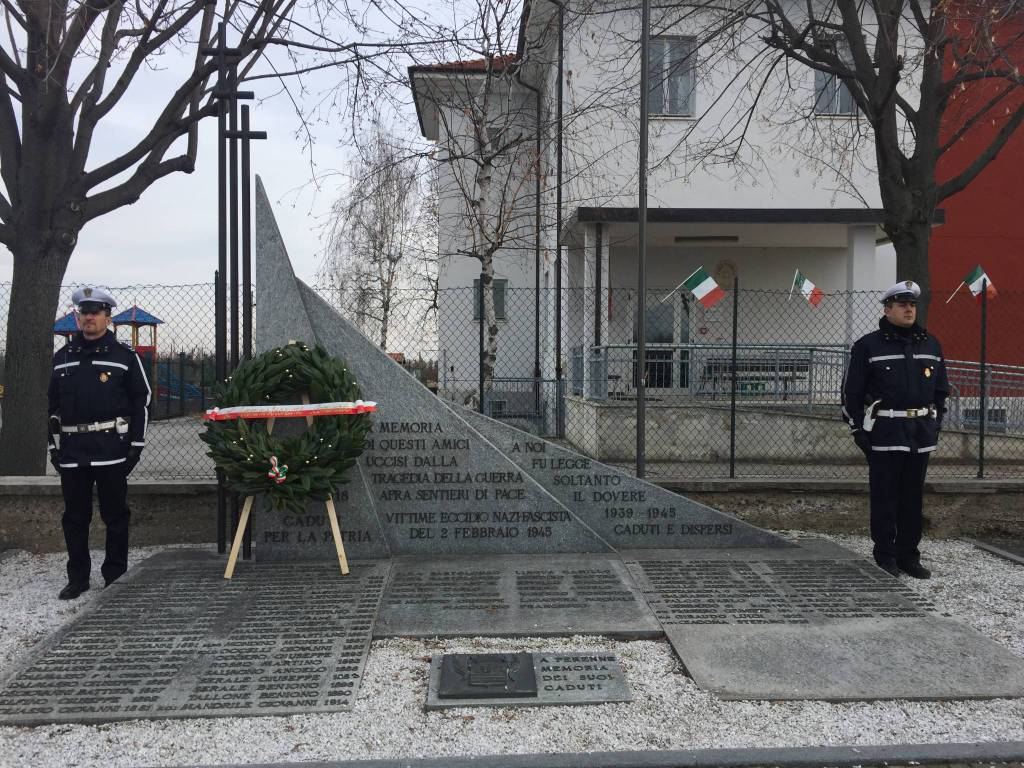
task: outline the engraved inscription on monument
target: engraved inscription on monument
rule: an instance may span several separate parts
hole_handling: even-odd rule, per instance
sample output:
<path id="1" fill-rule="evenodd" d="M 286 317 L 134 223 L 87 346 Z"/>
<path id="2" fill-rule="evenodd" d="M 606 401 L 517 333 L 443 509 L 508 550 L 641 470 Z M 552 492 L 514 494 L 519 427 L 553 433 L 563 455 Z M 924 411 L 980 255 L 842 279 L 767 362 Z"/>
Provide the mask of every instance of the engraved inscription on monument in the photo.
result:
<path id="1" fill-rule="evenodd" d="M 358 690 L 374 620 L 388 574 L 388 564 L 354 563 L 350 576 L 340 577 L 335 563 L 242 565 L 230 581 L 222 578 L 223 561 L 205 553 L 182 551 L 146 562 L 104 593 L 102 600 L 34 656 L 0 688 L 0 723 L 25 725 L 60 722 L 97 722 L 139 718 L 239 716 L 349 710 Z"/>
<path id="2" fill-rule="evenodd" d="M 536 653 L 469 655 L 459 654 L 432 657 L 426 706 L 427 710 L 459 706 L 533 706 L 590 704 L 631 701 L 632 697 L 620 665 L 614 654 L 600 651 L 582 651 L 570 653 Z"/>

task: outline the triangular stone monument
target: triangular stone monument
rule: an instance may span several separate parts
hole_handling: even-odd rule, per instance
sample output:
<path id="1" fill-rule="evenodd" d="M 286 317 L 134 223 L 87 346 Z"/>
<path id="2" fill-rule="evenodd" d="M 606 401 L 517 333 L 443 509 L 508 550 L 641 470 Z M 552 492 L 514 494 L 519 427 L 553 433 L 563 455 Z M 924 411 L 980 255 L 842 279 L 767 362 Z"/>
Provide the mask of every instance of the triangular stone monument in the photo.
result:
<path id="1" fill-rule="evenodd" d="M 641 549 L 783 547 L 793 546 L 774 534 L 470 410 L 448 404 L 430 392 L 304 283 L 297 280 L 261 181 L 257 180 L 255 223 L 256 236 L 255 303 L 257 352 L 263 352 L 294 339 L 322 345 L 329 353 L 344 359 L 361 387 L 364 399 L 378 402 L 370 442 L 349 482 L 339 489 L 337 506 L 346 547 L 350 558 L 379 557 L 383 555 L 606 552 Z M 256 559 L 326 559 L 334 556 L 328 522 L 320 504 L 310 504 L 306 515 L 256 514 Z"/>

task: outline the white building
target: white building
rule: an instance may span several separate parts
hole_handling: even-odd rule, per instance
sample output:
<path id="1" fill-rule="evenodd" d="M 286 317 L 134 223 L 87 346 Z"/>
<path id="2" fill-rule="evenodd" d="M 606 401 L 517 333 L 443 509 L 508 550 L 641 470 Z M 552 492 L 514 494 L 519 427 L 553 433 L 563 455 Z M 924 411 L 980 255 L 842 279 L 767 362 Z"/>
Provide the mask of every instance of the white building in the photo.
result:
<path id="1" fill-rule="evenodd" d="M 493 258 L 496 293 L 505 292 L 492 399 L 496 413 L 527 412 L 532 383 L 539 330 L 541 379 L 554 380 L 559 358 L 567 381 L 569 419 L 580 419 L 586 402 L 602 407 L 629 397 L 634 385 L 639 114 L 639 11 L 602 2 L 563 17 L 563 118 L 557 122 L 559 13 L 553 2 L 527 0 L 515 55 L 496 59 L 490 70 L 480 61 L 411 67 L 410 80 L 423 134 L 439 145 L 441 289 L 465 288 L 462 300 L 441 306 L 441 386 L 454 400 L 477 390 L 480 329 L 470 295 L 482 263 L 466 253 L 478 251 L 486 233 L 472 217 L 503 215 L 508 230 Z M 863 131 L 845 89 L 807 68 L 750 77 L 751 64 L 764 51 L 760 41 L 709 44 L 700 38 L 708 20 L 695 15 L 677 20 L 656 13 L 652 21 L 646 328 L 649 353 L 648 386 L 678 399 L 720 395 L 720 358 L 732 335 L 732 296 L 705 310 L 684 290 L 670 291 L 701 265 L 727 290 L 738 277 L 742 289 L 789 292 L 797 268 L 826 292 L 874 291 L 895 281 L 895 255 L 884 239 L 873 158 L 845 148 Z M 832 392 L 841 373 L 841 349 L 875 322 L 879 308 L 864 297 L 830 296 L 831 306 L 816 309 L 801 301 L 743 293 L 739 326 L 750 394 L 804 387 L 810 403 L 818 392 Z M 470 113 L 486 99 L 489 127 L 510 149 L 480 191 L 476 128 L 483 124 Z M 556 259 L 557 134 L 562 134 L 561 260 Z M 540 395 L 549 416 L 556 394 L 546 385 Z M 533 288 L 543 289 L 537 328 Z M 773 91 L 753 104 L 759 82 Z M 799 364 L 819 346 L 819 363 Z M 551 290 L 563 287 L 560 306 Z M 817 386 L 808 382 L 819 364 Z M 746 141 L 729 143 L 742 130 Z"/>

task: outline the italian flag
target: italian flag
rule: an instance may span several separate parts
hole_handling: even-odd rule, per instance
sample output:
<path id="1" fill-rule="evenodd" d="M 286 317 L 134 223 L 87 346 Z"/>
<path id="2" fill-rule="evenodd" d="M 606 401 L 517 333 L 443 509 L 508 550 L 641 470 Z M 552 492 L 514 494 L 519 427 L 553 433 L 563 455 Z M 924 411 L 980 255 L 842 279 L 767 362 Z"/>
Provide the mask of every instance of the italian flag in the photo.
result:
<path id="1" fill-rule="evenodd" d="M 988 299 L 992 299 L 996 297 L 997 293 L 991 280 L 979 264 L 964 278 L 963 283 L 968 286 L 972 294 L 980 304 L 981 299 L 982 283 L 984 280 L 986 284 L 986 290 Z"/>
<path id="2" fill-rule="evenodd" d="M 813 283 L 798 270 L 795 273 L 793 285 L 791 287 L 790 297 L 795 289 L 799 291 L 813 307 L 817 307 L 820 303 L 823 297 L 823 292 Z"/>
<path id="3" fill-rule="evenodd" d="M 725 296 L 724 291 L 706 271 L 703 267 L 699 267 L 682 283 L 706 309 L 711 307 Z"/>

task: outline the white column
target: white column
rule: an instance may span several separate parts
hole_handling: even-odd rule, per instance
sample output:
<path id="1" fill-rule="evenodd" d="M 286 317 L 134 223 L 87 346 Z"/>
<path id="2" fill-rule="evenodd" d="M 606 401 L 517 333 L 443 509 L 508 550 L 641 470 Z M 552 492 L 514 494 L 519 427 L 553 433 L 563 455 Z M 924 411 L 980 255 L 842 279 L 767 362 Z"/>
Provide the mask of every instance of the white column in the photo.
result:
<path id="1" fill-rule="evenodd" d="M 608 243 L 607 226 L 602 224 L 591 224 L 586 227 L 584 237 L 583 311 L 584 345 L 584 396 L 604 399 L 607 387 L 606 382 L 607 375 L 606 364 L 607 356 L 604 350 L 595 346 L 604 347 L 608 342 Z M 596 388 L 592 388 L 592 379 L 596 375 L 605 378 Z"/>
<path id="2" fill-rule="evenodd" d="M 862 293 L 855 296 L 852 292 L 871 292 L 879 290 L 876 284 L 876 246 L 875 242 L 876 230 L 875 225 L 849 225 L 847 231 L 846 290 L 851 293 L 847 295 L 846 316 L 846 342 L 849 346 L 855 339 L 872 328 L 869 327 L 880 313 L 880 309 L 873 306 L 870 296 Z"/>

